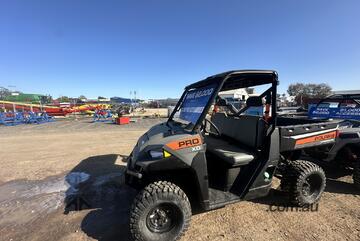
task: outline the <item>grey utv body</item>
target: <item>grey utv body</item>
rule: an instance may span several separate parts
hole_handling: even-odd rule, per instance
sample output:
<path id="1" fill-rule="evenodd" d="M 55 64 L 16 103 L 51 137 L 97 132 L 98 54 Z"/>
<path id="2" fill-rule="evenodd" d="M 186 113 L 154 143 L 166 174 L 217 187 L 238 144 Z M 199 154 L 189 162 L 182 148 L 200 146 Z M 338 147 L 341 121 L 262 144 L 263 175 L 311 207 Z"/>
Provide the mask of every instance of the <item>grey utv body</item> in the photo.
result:
<path id="1" fill-rule="evenodd" d="M 181 187 L 206 210 L 217 208 L 239 200 L 259 197 L 267 195 L 270 189 L 273 176 L 280 159 L 280 152 L 304 148 L 309 143 L 298 144 L 299 139 L 331 133 L 331 137 L 310 142 L 311 145 L 322 145 L 329 142 L 334 142 L 338 123 L 323 123 L 316 121 L 302 122 L 298 123 L 294 122 L 287 126 L 287 121 L 281 121 L 282 126 L 277 125 L 276 106 L 276 93 L 278 82 L 278 77 L 276 71 L 260 70 L 241 70 L 227 72 L 209 77 L 186 87 L 184 92 L 168 121 L 153 127 L 139 139 L 128 160 L 126 182 L 131 186 L 139 188 L 152 181 L 162 179 L 171 180 Z M 201 127 L 218 92 L 234 89 L 267 84 L 271 87 L 258 98 L 266 98 L 268 103 L 271 107 L 271 118 L 265 122 L 263 116 L 243 115 L 230 116 L 223 113 L 213 114 L 210 120 L 216 127 L 220 135 L 214 135 L 214 127 L 210 133 L 201 133 Z M 194 123 L 183 124 L 174 120 L 175 114 L 191 91 L 199 89 L 205 93 L 207 85 L 212 87 L 211 93 L 198 119 Z M 168 157 L 160 156 L 156 158 L 151 157 L 151 151 L 168 153 Z"/>
<path id="2" fill-rule="evenodd" d="M 126 175 L 126 183 L 139 191 L 134 201 L 130 214 L 130 231 L 135 240 L 143 240 L 159 241 L 178 240 L 188 227 L 193 207 L 199 207 L 205 211 L 221 207 L 241 200 L 262 197 L 269 193 L 274 175 L 278 168 L 281 175 L 281 188 L 289 194 L 289 201 L 296 205 L 310 205 L 318 201 L 325 187 L 325 174 L 319 166 L 303 160 L 288 161 L 282 157 L 311 146 L 321 146 L 335 143 L 338 133 L 338 123 L 280 117 L 276 113 L 278 77 L 276 71 L 260 70 L 240 70 L 227 72 L 209 77 L 186 87 L 184 92 L 167 122 L 154 126 L 140 138 L 128 159 Z M 268 89 L 258 96 L 249 97 L 246 101 L 246 106 L 239 110 L 218 96 L 218 92 L 267 84 Z M 226 106 L 230 111 L 218 111 Z M 258 110 L 253 113 L 251 108 Z"/>

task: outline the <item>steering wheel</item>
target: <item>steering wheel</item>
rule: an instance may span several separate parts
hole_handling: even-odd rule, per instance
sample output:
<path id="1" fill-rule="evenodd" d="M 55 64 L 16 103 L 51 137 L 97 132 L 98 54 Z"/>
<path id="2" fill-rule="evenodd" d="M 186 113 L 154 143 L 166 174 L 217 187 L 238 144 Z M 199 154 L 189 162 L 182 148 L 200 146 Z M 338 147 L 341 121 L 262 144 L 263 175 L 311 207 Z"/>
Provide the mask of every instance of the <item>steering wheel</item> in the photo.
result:
<path id="1" fill-rule="evenodd" d="M 213 134 L 217 136 L 221 136 L 221 133 L 217 126 L 209 119 L 205 118 L 204 121 L 203 125 L 201 127 L 202 131 L 207 132 L 211 134 Z M 210 131 L 206 131 L 206 122 L 208 122 L 212 128 L 213 127 L 215 129 L 216 133 Z"/>

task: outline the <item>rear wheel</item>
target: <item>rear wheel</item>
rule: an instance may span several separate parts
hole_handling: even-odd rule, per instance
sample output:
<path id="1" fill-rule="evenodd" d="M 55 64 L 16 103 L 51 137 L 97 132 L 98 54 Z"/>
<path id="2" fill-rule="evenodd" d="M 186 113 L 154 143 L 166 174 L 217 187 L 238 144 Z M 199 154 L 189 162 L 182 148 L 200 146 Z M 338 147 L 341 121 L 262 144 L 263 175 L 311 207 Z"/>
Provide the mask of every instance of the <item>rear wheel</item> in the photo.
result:
<path id="1" fill-rule="evenodd" d="M 185 232 L 189 226 L 191 215 L 191 208 L 190 203 L 186 195 L 179 187 L 172 183 L 165 181 L 159 181 L 150 184 L 143 189 L 136 197 L 131 209 L 130 218 L 130 230 L 134 240 L 149 241 L 159 241 L 178 240 Z"/>
<path id="2" fill-rule="evenodd" d="M 357 160 L 354 166 L 353 181 L 356 187 L 360 189 L 360 160 Z"/>
<path id="3" fill-rule="evenodd" d="M 297 160 L 295 161 L 290 161 L 284 171 L 283 176 L 281 182 L 281 187 L 284 191 L 288 192 L 290 199 L 291 203 L 300 206 L 310 205 L 315 203 L 319 201 L 324 190 L 326 185 L 326 179 L 325 174 L 321 167 L 311 162 L 302 160 Z"/>

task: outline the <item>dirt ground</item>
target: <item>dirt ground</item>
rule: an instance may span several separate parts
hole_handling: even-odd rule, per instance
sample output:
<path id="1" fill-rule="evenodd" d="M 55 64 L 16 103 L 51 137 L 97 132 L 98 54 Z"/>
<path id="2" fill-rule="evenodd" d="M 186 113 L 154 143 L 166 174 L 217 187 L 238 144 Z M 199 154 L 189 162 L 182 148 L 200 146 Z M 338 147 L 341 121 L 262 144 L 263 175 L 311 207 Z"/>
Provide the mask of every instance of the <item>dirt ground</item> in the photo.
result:
<path id="1" fill-rule="evenodd" d="M 123 185 L 124 158 L 129 154 L 138 137 L 151 126 L 162 121 L 161 119 L 143 119 L 125 126 L 119 126 L 106 123 L 92 123 L 89 118 L 79 120 L 60 120 L 50 123 L 35 125 L 22 125 L 11 127 L 0 126 L 0 240 L 129 240 L 128 225 L 128 211 L 134 193 Z M 237 203 L 211 212 L 198 214 L 193 216 L 190 228 L 182 240 L 342 240 L 360 240 L 360 192 L 353 187 L 350 173 L 329 168 L 326 169 L 328 178 L 326 190 L 319 205 L 311 210 L 292 210 L 284 208 L 286 197 L 276 189 L 277 181 L 268 197 L 256 200 Z M 75 204 L 82 204 L 82 211 L 74 211 Z M 75 193 L 81 193 L 82 199 L 73 199 Z"/>
<path id="2" fill-rule="evenodd" d="M 137 108 L 134 112 L 128 115 L 129 116 L 137 116 L 141 117 L 146 116 L 152 116 L 165 117 L 165 119 L 168 115 L 168 109 L 166 108 L 144 108 L 146 109 Z"/>

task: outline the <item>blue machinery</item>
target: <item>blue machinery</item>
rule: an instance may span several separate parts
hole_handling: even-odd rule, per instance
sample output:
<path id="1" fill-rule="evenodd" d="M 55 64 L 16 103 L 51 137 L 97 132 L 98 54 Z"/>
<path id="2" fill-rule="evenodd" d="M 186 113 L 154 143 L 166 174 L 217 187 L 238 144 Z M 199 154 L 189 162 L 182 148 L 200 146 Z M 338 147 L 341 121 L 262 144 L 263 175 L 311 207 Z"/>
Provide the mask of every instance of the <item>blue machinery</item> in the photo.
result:
<path id="1" fill-rule="evenodd" d="M 20 124 L 32 124 L 34 123 L 39 124 L 53 121 L 53 118 L 50 116 L 45 112 L 0 112 L 0 125 L 11 126 L 12 126 Z"/>
<path id="2" fill-rule="evenodd" d="M 96 122 L 101 122 L 112 121 L 112 114 L 110 110 L 96 110 L 93 117 L 93 121 Z"/>

